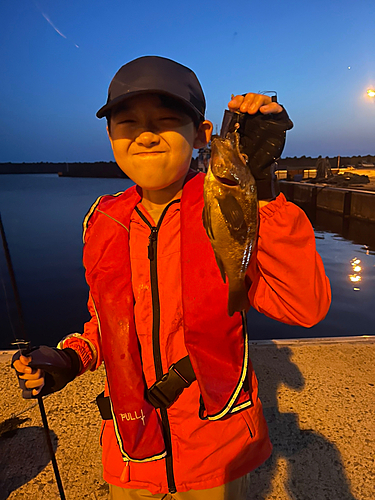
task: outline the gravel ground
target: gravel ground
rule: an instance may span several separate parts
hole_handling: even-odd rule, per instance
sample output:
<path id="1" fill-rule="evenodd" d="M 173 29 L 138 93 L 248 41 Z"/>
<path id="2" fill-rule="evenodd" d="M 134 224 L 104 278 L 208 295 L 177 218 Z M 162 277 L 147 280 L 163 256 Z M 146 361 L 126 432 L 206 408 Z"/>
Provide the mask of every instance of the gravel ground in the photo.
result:
<path id="1" fill-rule="evenodd" d="M 279 342 L 275 344 L 251 344 L 251 355 L 260 383 L 260 391 L 274 449 L 272 457 L 261 467 L 252 473 L 252 492 L 248 500 L 373 500 L 375 469 L 375 339 L 343 340 L 330 341 Z M 44 398 L 49 424 L 67 500 L 106 499 L 108 488 L 102 479 L 99 442 L 100 419 L 94 400 L 103 387 L 104 371 L 101 367 L 97 372 L 86 374 L 71 383 L 61 392 Z M 34 401 L 25 401 L 19 395 L 15 377 L 9 366 L 9 354 L 0 355 L 0 371 L 2 376 L 0 410 L 0 500 L 59 500 L 59 496 L 44 438 L 38 406 Z"/>

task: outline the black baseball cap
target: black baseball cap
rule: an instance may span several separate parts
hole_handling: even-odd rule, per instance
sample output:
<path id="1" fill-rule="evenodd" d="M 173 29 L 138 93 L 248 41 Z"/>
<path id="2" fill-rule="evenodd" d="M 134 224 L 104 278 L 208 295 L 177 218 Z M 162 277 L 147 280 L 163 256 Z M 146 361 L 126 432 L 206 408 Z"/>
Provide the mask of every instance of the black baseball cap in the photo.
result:
<path id="1" fill-rule="evenodd" d="M 204 119 L 206 103 L 202 88 L 194 72 L 188 68 L 170 59 L 157 56 L 144 56 L 131 61 L 120 68 L 109 85 L 107 102 L 96 114 L 97 118 L 108 117 L 113 107 L 116 106 L 130 97 L 145 93 L 153 93 L 164 94 L 172 97 L 179 101 L 184 105 L 197 117 L 198 121 Z"/>

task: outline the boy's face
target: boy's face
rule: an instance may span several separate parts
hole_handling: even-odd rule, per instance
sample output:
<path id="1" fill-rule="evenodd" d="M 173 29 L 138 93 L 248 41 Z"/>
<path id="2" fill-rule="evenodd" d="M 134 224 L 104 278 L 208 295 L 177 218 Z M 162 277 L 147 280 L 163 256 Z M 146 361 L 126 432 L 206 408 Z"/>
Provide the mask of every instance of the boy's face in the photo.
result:
<path id="1" fill-rule="evenodd" d="M 207 125 L 196 129 L 191 118 L 182 111 L 173 109 L 166 106 L 157 94 L 145 94 L 130 98 L 120 107 L 114 110 L 111 115 L 109 135 L 115 159 L 119 167 L 137 184 L 145 190 L 161 190 L 181 181 L 185 178 L 190 165 L 193 148 L 203 147 L 209 140 L 212 128 L 211 122 L 202 122 Z"/>

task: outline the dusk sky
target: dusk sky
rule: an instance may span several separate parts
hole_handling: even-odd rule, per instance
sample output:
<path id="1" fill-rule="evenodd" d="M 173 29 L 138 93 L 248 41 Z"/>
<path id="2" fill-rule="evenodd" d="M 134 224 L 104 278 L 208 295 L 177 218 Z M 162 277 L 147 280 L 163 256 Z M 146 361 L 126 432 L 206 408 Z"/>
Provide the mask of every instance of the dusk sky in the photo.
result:
<path id="1" fill-rule="evenodd" d="M 366 93 L 367 89 L 375 86 L 375 10 L 373 1 L 366 0 L 258 1 L 147 1 L 139 2 L 119 0 L 3 0 L 0 4 L 0 19 L 1 91 L 0 162 L 81 162 L 108 161 L 113 159 L 105 129 L 105 120 L 98 120 L 94 114 L 105 103 L 109 83 L 118 68 L 131 59 L 144 55 L 159 55 L 171 58 L 193 69 L 201 81 L 207 100 L 207 118 L 218 126 L 231 95 L 252 91 L 277 90 L 279 100 L 286 108 L 295 126 L 288 136 L 283 156 L 375 155 L 375 98 L 371 100 Z"/>

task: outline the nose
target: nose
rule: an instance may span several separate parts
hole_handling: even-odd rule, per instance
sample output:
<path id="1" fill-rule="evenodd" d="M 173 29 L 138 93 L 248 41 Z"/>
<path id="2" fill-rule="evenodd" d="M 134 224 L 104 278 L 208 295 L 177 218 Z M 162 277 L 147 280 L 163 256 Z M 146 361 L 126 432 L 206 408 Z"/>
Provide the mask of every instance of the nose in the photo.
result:
<path id="1" fill-rule="evenodd" d="M 141 145 L 148 148 L 159 144 L 160 140 L 159 136 L 151 131 L 147 130 L 149 131 L 144 131 L 142 132 L 136 137 L 135 142 L 139 145 Z"/>

